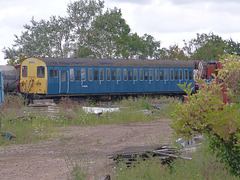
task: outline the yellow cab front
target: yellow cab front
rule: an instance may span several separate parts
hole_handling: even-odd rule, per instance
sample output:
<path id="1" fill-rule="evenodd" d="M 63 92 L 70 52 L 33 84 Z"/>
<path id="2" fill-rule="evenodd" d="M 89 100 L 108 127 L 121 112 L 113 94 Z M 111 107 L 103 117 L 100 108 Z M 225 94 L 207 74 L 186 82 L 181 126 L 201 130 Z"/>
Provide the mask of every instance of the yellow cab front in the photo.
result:
<path id="1" fill-rule="evenodd" d="M 22 70 L 21 77 L 20 85 L 20 89 L 22 93 L 31 94 L 46 94 L 47 92 L 47 67 L 45 63 L 41 60 L 37 58 L 28 58 L 24 60 L 21 65 Z"/>

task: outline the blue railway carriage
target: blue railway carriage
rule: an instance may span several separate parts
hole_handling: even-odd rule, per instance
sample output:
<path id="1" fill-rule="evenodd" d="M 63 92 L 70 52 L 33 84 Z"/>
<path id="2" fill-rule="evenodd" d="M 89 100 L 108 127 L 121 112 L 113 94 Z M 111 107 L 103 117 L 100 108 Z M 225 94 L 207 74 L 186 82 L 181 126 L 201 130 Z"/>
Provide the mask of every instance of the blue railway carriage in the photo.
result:
<path id="1" fill-rule="evenodd" d="M 178 84 L 189 83 L 193 83 L 193 76 L 194 64 L 190 61 L 168 60 L 135 60 L 113 59 L 102 59 L 80 58 L 26 58 L 21 65 L 22 69 L 20 85 L 21 83 L 21 92 L 26 94 L 50 96 L 58 96 L 71 95 L 75 96 L 108 95 L 142 94 L 164 94 L 185 93 L 179 88 Z"/>

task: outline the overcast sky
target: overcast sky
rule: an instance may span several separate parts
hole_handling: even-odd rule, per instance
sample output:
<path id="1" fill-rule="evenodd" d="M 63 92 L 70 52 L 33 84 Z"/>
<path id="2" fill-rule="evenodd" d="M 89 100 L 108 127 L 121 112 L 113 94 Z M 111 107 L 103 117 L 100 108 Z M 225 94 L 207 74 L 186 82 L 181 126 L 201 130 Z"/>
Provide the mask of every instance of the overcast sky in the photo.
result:
<path id="1" fill-rule="evenodd" d="M 146 33 L 151 35 L 161 42 L 161 47 L 169 47 L 170 45 L 177 44 L 182 47 L 184 39 L 189 40 L 196 37 L 196 33 L 207 33 L 212 32 L 220 36 L 224 39 L 228 39 L 232 38 L 235 42 L 240 42 L 240 10 L 240 0 L 105 0 L 105 8 L 112 8 L 116 7 L 122 10 L 123 17 L 127 22 L 133 33 L 136 33 L 141 36 Z M 48 20 L 50 16 L 55 15 L 65 16 L 66 14 L 67 4 L 75 0 L 0 0 L 0 64 L 6 64 L 2 50 L 5 47 L 11 47 L 14 42 L 14 34 L 21 35 L 24 24 L 30 24 L 30 20 L 33 16 L 35 20 L 45 19 Z"/>

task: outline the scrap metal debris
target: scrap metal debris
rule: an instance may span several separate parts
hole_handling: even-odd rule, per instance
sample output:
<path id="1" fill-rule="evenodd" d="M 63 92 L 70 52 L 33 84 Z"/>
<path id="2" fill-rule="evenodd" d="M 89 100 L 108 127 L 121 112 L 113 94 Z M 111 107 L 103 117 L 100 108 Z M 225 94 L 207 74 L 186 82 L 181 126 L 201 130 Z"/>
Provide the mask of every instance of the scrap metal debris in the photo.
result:
<path id="1" fill-rule="evenodd" d="M 5 139 L 11 140 L 12 138 L 16 138 L 16 135 L 14 133 L 10 132 L 0 131 L 1 136 L 7 138 Z"/>
<path id="2" fill-rule="evenodd" d="M 118 108 L 111 108 L 97 107 L 84 107 L 86 106 L 82 107 L 82 108 L 86 113 L 90 113 L 97 114 L 97 115 L 102 114 L 108 112 L 118 112 L 121 110 Z"/>
<path id="3" fill-rule="evenodd" d="M 12 138 L 16 138 L 16 135 L 13 133 L 12 132 L 0 131 L 0 133 L 1 136 L 7 138 L 5 139 L 11 140 Z M 0 118 L 0 130 L 1 130 L 2 125 L 1 122 L 1 116 Z M 4 117 L 6 116 L 1 112 L 0 111 L 0 115 Z"/>
<path id="4" fill-rule="evenodd" d="M 177 143 L 180 148 L 183 148 L 183 151 L 189 151 L 194 152 L 198 149 L 197 148 L 201 146 L 203 141 L 204 141 L 204 137 L 200 134 L 196 135 L 194 135 L 190 138 L 192 139 L 186 139 L 183 137 L 180 138 L 176 140 Z"/>
<path id="5" fill-rule="evenodd" d="M 112 159 L 117 163 L 121 162 L 125 162 L 126 163 L 128 167 L 133 163 L 137 162 L 138 158 L 139 159 L 145 160 L 152 157 L 154 158 L 158 158 L 161 160 L 162 164 L 167 164 L 171 163 L 174 159 L 180 158 L 189 160 L 192 158 L 183 157 L 179 155 L 178 150 L 177 148 L 166 145 L 155 145 L 153 146 L 145 146 L 131 147 L 127 147 L 121 150 L 109 155 L 108 158 L 111 159 Z"/>
<path id="6" fill-rule="evenodd" d="M 170 104 L 174 103 L 174 101 L 160 101 L 158 102 L 152 102 L 151 107 L 154 107 L 152 108 L 160 110 L 164 108 Z"/>

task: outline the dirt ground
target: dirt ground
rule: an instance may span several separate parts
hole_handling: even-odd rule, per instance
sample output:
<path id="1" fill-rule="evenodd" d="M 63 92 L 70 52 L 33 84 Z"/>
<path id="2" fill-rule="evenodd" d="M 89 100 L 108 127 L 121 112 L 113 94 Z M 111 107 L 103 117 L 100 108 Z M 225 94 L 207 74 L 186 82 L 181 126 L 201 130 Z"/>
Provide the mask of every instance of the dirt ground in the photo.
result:
<path id="1" fill-rule="evenodd" d="M 103 179 L 107 174 L 111 174 L 114 172 L 113 161 L 106 157 L 111 153 L 129 146 L 134 146 L 151 145 L 164 144 L 170 141 L 172 130 L 168 124 L 172 122 L 168 119 L 141 123 L 135 123 L 120 125 L 105 125 L 82 127 L 68 127 L 64 128 L 59 137 L 51 140 L 42 142 L 37 144 L 15 145 L 4 147 L 0 147 L 0 179 L 14 179 L 23 180 L 30 179 L 58 179 L 71 179 L 70 173 L 74 162 L 75 163 L 83 167 L 83 172 L 87 167 L 88 179 Z"/>

